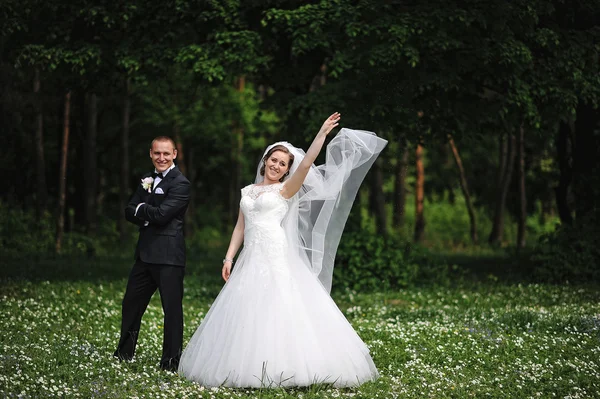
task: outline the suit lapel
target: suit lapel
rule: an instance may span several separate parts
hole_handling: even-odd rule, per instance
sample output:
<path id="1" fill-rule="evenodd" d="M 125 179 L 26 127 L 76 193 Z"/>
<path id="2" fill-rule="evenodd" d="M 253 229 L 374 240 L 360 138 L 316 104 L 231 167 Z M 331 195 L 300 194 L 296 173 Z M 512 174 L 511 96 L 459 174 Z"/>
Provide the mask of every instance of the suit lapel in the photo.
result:
<path id="1" fill-rule="evenodd" d="M 155 194 L 155 191 L 160 187 L 162 188 L 168 182 L 176 177 L 181 173 L 176 165 L 172 170 L 170 170 L 165 178 L 161 179 L 161 180 L 152 191 L 152 194 Z"/>

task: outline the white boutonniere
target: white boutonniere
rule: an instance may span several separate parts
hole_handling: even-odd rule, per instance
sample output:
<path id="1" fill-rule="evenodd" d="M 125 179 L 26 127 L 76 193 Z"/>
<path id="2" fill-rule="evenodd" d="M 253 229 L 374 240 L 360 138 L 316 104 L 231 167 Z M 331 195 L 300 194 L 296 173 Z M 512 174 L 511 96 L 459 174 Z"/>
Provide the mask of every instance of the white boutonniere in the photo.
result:
<path id="1" fill-rule="evenodd" d="M 141 179 L 141 183 L 142 187 L 150 193 L 152 188 L 154 179 L 151 177 L 148 177 Z"/>

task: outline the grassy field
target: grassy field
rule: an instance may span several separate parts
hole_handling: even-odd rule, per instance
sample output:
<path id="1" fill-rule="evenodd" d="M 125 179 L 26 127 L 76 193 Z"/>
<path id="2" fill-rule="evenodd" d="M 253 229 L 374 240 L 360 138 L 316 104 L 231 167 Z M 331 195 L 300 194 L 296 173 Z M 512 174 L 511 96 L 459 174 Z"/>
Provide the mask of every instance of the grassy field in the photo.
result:
<path id="1" fill-rule="evenodd" d="M 600 291 L 597 286 L 552 286 L 506 282 L 491 277 L 482 282 L 463 282 L 451 288 L 426 287 L 383 293 L 334 292 L 334 299 L 369 347 L 382 376 L 379 380 L 354 389 L 336 389 L 322 385 L 301 389 L 237 390 L 220 388 L 206 389 L 177 376 L 158 369 L 162 336 L 162 312 L 158 295 L 154 297 L 143 319 L 137 356 L 132 363 L 120 363 L 111 357 L 119 335 L 120 305 L 131 260 L 126 259 L 82 260 L 5 261 L 0 276 L 0 397 L 13 398 L 79 397 L 84 398 L 222 398 L 251 397 L 274 398 L 417 398 L 472 397 L 515 398 L 538 397 L 577 398 L 600 397 Z M 218 263 L 212 273 L 191 266 L 185 284 L 185 343 L 189 340 L 220 288 Z"/>

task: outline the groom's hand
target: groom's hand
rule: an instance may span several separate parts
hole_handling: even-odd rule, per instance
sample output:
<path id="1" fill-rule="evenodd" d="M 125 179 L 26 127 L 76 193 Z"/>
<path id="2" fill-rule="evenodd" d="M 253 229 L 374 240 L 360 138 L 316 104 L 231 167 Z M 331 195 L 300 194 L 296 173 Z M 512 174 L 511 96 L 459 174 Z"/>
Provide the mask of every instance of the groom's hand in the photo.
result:
<path id="1" fill-rule="evenodd" d="M 140 184 L 134 193 L 125 210 L 125 216 L 127 220 L 141 227 L 149 224 L 143 220 L 136 215 L 139 208 L 139 204 L 147 202 L 151 194 L 147 190 L 143 189 Z"/>

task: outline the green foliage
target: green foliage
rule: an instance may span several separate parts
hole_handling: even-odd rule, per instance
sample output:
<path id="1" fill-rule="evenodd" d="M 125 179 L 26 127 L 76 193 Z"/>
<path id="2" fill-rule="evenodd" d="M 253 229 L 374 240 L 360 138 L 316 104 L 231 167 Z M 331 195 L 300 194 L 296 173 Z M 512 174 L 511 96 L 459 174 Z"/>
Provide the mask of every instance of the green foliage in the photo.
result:
<path id="1" fill-rule="evenodd" d="M 1 116 L 8 144 L 6 165 L 33 165 L 39 158 L 33 138 L 38 105 L 43 113 L 46 178 L 57 176 L 60 142 L 55 133 L 63 127 L 61 92 L 73 90 L 72 127 L 67 178 L 67 201 L 76 208 L 74 220 L 82 220 L 84 206 L 72 204 L 83 192 L 83 145 L 87 132 L 85 96 L 93 91 L 98 95 L 98 196 L 105 199 L 99 237 L 89 239 L 75 224 L 65 236 L 65 252 L 102 254 L 116 241 L 115 220 L 121 214 L 116 177 L 125 158 L 118 148 L 121 141 L 123 81 L 132 82 L 129 156 L 132 180 L 147 170 L 147 142 L 154 136 L 165 133 L 180 136 L 194 186 L 197 209 L 190 246 L 197 254 L 214 248 L 234 209 L 238 182 L 250 183 L 259 154 L 270 140 L 284 139 L 306 148 L 323 118 L 336 109 L 344 113 L 343 126 L 372 130 L 391 141 L 381 163 L 393 165 L 402 144 L 422 140 L 426 149 L 426 246 L 437 248 L 463 249 L 470 245 L 468 220 L 461 195 L 451 205 L 446 193 L 459 192 L 454 180 L 455 168 L 444 147 L 449 133 L 457 140 L 476 207 L 479 239 L 484 242 L 490 230 L 490 213 L 496 199 L 495 186 L 499 134 L 525 126 L 529 242 L 548 231 L 557 219 L 553 216 L 542 218 L 539 204 L 544 202 L 544 214 L 551 213 L 553 195 L 551 182 L 557 180 L 556 148 L 551 138 L 559 122 L 572 123 L 580 103 L 598 106 L 600 95 L 597 18 L 600 2 L 593 0 L 570 2 L 545 0 L 500 2 L 417 2 L 402 4 L 343 0 L 302 2 L 286 0 L 271 2 L 151 0 L 145 2 L 5 0 L 0 11 L 0 31 L 2 38 Z M 2 251 L 41 253 L 53 251 L 54 223 L 48 213 L 37 221 L 28 211 L 9 211 L 2 207 Z M 540 257 L 560 276 L 561 260 L 587 262 L 595 256 L 585 227 L 577 233 L 564 231 L 544 238 Z M 400 286 L 413 280 L 415 264 L 404 256 L 404 244 L 377 242 L 368 237 L 355 251 L 379 250 L 376 261 L 357 257 L 353 264 L 365 261 L 376 265 L 395 264 L 388 276 Z M 16 198 L 29 209 L 35 201 L 36 168 L 9 169 L 6 200 Z M 515 243 L 516 192 L 514 183 L 509 194 L 503 245 Z M 405 226 L 394 234 L 399 243 L 412 236 L 414 204 L 408 199 Z M 41 73 L 41 93 L 31 96 L 33 69 Z M 390 167 L 383 176 L 388 205 L 394 171 Z M 49 180 L 47 209 L 53 209 L 57 186 Z M 236 90 L 233 81 L 245 78 L 245 90 Z M 570 249 L 578 243 L 583 246 L 584 257 Z M 584 165 L 575 155 L 573 165 Z M 349 281 L 364 277 L 358 273 Z M 413 183 L 409 173 L 407 188 Z"/>
<path id="2" fill-rule="evenodd" d="M 55 253 L 55 245 L 56 233 L 55 218 L 47 212 L 39 218 L 31 211 L 26 211 L 19 208 L 11 207 L 0 201 L 0 255 L 7 257 L 33 257 L 48 256 Z M 114 221 L 105 221 L 100 225 L 98 235 L 94 237 L 79 231 L 69 231 L 64 234 L 61 251 L 61 255 L 76 256 L 100 256 L 108 254 L 114 255 L 118 249 L 130 244 L 133 252 L 132 240 L 127 243 L 120 242 Z"/>
<path id="3" fill-rule="evenodd" d="M 600 281 L 600 232 L 598 228 L 598 222 L 588 220 L 580 226 L 558 226 L 556 231 L 543 235 L 540 239 L 533 259 L 536 263 L 535 275 L 538 279 L 555 283 Z"/>
<path id="4" fill-rule="evenodd" d="M 362 292 L 379 291 L 386 291 L 413 286 L 417 283 L 444 284 L 448 282 L 449 270 L 445 262 L 433 263 L 416 247 L 405 241 L 384 238 L 380 236 L 363 232 L 346 232 L 341 240 L 336 257 L 336 263 L 333 281 L 334 289 L 350 289 Z"/>
<path id="5" fill-rule="evenodd" d="M 45 254 L 53 252 L 55 235 L 54 230 L 53 218 L 47 213 L 38 219 L 33 212 L 29 212 L 8 206 L 4 203 L 0 201 L 0 252 L 6 255 Z"/>
<path id="6" fill-rule="evenodd" d="M 424 208 L 426 226 L 423 245 L 433 250 L 452 251 L 468 251 L 474 247 L 470 237 L 470 223 L 464 198 L 458 191 L 459 187 L 452 187 L 456 194 L 451 202 L 447 195 L 433 195 L 426 197 Z M 556 224 L 559 220 L 556 215 L 544 215 L 538 202 L 534 207 L 531 214 L 527 216 L 526 225 L 527 242 L 531 244 L 535 243 L 541 235 L 553 231 Z M 405 206 L 404 225 L 398 229 L 392 230 L 391 235 L 396 240 L 409 242 L 414 231 L 415 205 L 414 196 L 409 193 Z M 477 220 L 477 230 L 480 248 L 487 248 L 487 237 L 491 230 L 492 222 L 489 210 L 483 204 L 474 208 Z M 504 233 L 502 243 L 503 247 L 515 246 L 517 232 L 517 226 L 515 218 L 507 212 L 504 217 Z M 367 206 L 364 202 L 361 207 L 361 230 L 374 234 L 376 230 L 375 220 L 369 213 Z M 388 217 L 388 225 L 392 224 L 393 207 L 389 205 L 386 210 Z M 346 236 L 342 236 L 342 242 Z"/>

